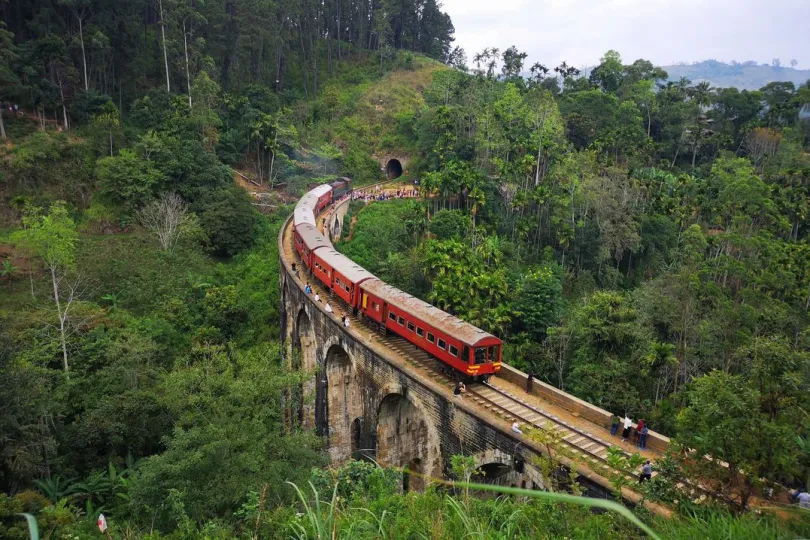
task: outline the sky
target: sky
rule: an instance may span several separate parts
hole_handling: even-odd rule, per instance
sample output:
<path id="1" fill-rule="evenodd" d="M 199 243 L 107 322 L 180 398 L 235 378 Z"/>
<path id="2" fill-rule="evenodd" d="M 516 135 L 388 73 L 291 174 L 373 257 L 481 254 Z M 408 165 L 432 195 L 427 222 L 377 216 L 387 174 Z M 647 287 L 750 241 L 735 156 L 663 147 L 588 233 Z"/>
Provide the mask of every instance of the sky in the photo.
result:
<path id="1" fill-rule="evenodd" d="M 810 0 L 443 0 L 443 8 L 451 17 L 456 31 L 454 44 L 464 48 L 471 68 L 473 55 L 486 47 L 498 47 L 501 51 L 512 45 L 529 54 L 526 65 L 540 62 L 552 68 L 564 60 L 576 67 L 595 66 L 606 50 L 616 49 L 626 64 L 643 57 L 658 65 L 667 65 L 679 62 L 689 63 L 706 59 L 769 62 L 778 57 L 785 67 L 795 58 L 799 69 L 810 69 Z"/>

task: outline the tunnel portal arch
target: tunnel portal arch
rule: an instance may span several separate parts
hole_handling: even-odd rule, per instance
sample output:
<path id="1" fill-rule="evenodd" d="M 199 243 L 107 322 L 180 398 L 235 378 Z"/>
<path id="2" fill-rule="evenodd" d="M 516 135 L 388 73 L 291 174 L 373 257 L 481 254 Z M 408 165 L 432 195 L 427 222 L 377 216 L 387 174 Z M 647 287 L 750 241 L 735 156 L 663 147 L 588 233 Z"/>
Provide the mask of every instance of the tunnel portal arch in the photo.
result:
<path id="1" fill-rule="evenodd" d="M 395 179 L 400 177 L 403 173 L 403 168 L 402 164 L 399 159 L 393 158 L 387 162 L 385 170 L 387 179 Z"/>

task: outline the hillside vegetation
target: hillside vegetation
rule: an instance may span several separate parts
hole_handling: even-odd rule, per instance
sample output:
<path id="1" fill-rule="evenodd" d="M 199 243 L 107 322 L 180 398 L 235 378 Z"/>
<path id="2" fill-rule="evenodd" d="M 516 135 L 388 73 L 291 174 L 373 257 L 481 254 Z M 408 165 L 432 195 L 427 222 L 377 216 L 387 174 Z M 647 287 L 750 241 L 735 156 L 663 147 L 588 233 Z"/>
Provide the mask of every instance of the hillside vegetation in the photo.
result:
<path id="1" fill-rule="evenodd" d="M 337 470 L 326 469 L 325 441 L 300 424 L 299 387 L 314 374 L 293 371 L 280 342 L 277 234 L 295 199 L 312 185 L 346 174 L 360 184 L 381 179 L 378 154 L 403 151 L 427 199 L 359 208 L 356 235 L 341 248 L 386 279 L 505 338 L 509 361 L 602 406 L 642 415 L 681 444 L 726 460 L 728 469 L 693 470 L 675 455 L 661 463 L 665 473 L 640 488 L 647 497 L 678 507 L 678 516 L 666 524 L 640 512 L 635 515 L 669 536 L 780 538 L 809 533 L 807 522 L 744 513 L 749 499 L 776 480 L 795 488 L 808 481 L 808 370 L 807 127 L 798 118 L 809 88 L 778 84 L 753 93 L 672 82 L 646 60 L 627 65 L 612 50 L 588 80 L 563 65 L 555 78 L 536 65 L 530 82 L 519 77 L 525 56 L 515 49 L 475 55 L 473 72 L 463 70 L 464 55 L 452 46 L 452 23 L 435 2 L 315 2 L 35 1 L 0 2 L 0 98 L 22 109 L 1 109 L 0 187 L 0 538 L 26 538 L 18 512 L 34 513 L 45 538 L 97 538 L 96 517 L 103 511 L 115 538 L 534 538 L 538 537 L 635 538 L 644 533 L 618 513 L 595 513 L 575 502 L 519 496 L 475 499 L 464 489 L 435 487 L 422 494 L 401 493 L 402 473 L 354 461 Z M 716 482 L 720 497 L 700 503 L 672 487 L 685 472 Z M 553 490 L 580 491 L 551 461 L 541 462 Z M 477 478 L 465 456 L 448 456 L 448 474 L 463 481 Z M 234 167 L 262 194 L 261 205 L 234 181 Z M 753 480 L 741 487 L 729 481 L 739 469 Z"/>

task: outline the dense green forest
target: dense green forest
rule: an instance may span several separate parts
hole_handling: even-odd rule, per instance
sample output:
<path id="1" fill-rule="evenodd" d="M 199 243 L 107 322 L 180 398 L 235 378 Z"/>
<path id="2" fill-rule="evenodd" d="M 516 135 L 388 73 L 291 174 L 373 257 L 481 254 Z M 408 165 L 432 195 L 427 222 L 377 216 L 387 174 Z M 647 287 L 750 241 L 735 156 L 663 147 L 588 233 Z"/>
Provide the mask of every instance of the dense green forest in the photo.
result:
<path id="1" fill-rule="evenodd" d="M 505 338 L 508 361 L 601 406 L 643 417 L 680 444 L 723 458 L 731 468 L 699 473 L 729 475 L 741 469 L 754 478 L 746 497 L 774 480 L 795 488 L 810 481 L 808 401 L 810 270 L 807 224 L 810 129 L 799 112 L 810 100 L 810 87 L 775 83 L 753 92 L 666 81 L 668 74 L 643 59 L 627 65 L 612 50 L 586 79 L 568 66 L 528 66 L 521 51 L 488 49 L 469 59 L 452 44 L 453 25 L 434 0 L 304 2 L 12 0 L 0 4 L 0 136 L 0 537 L 25 538 L 14 512 L 33 512 L 47 537 L 94 538 L 95 517 L 103 510 L 116 537 L 223 538 L 323 537 L 334 529 L 344 538 L 580 537 L 625 539 L 642 533 L 615 513 L 597 514 L 573 504 L 513 497 L 477 499 L 452 489 L 400 494 L 398 473 L 355 462 L 329 472 L 321 439 L 291 422 L 285 394 L 310 374 L 288 373 L 280 344 L 277 233 L 293 202 L 309 185 L 346 174 L 360 184 L 381 179 L 376 154 L 393 150 L 412 157 L 406 180 L 417 180 L 426 200 L 355 206 L 354 236 L 339 247 L 379 276 Z M 664 522 L 639 514 L 667 537 L 785 537 L 807 525 L 738 513 L 745 499 L 696 506 L 680 499 L 681 518 Z M 263 192 L 264 215 L 234 179 L 233 167 L 248 176 L 247 187 Z M 662 478 L 646 495 L 670 503 L 676 498 Z M 690 463 L 672 458 L 673 479 Z"/>

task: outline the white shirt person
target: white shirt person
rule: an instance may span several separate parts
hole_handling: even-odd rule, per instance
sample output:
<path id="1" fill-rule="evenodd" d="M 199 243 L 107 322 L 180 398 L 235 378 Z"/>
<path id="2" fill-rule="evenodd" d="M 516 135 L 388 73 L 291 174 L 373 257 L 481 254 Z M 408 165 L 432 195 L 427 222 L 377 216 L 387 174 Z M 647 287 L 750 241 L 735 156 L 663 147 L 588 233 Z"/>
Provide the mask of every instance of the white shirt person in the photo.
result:
<path id="1" fill-rule="evenodd" d="M 522 430 L 520 428 L 520 424 L 516 421 L 512 424 L 511 428 L 513 432 L 519 434 L 523 434 Z"/>
<path id="2" fill-rule="evenodd" d="M 333 309 L 332 308 L 328 301 L 327 301 L 325 305 L 325 309 L 327 313 L 333 313 Z"/>

